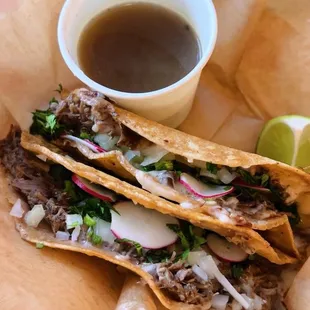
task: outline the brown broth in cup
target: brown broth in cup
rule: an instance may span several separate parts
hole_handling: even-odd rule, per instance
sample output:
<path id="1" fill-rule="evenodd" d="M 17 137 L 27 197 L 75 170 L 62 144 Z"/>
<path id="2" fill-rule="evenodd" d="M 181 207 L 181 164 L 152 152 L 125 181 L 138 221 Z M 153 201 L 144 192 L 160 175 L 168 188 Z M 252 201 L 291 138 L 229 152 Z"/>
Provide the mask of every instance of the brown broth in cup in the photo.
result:
<path id="1" fill-rule="evenodd" d="M 158 90 L 173 84 L 188 74 L 196 65 L 199 61 L 201 56 L 200 49 L 200 43 L 194 30 L 183 18 L 174 12 L 158 5 L 142 3 L 135 3 L 126 5 L 116 6 L 103 12 L 89 22 L 82 32 L 78 45 L 78 58 L 80 67 L 87 76 L 96 82 L 111 89 L 131 93 L 140 93 Z"/>

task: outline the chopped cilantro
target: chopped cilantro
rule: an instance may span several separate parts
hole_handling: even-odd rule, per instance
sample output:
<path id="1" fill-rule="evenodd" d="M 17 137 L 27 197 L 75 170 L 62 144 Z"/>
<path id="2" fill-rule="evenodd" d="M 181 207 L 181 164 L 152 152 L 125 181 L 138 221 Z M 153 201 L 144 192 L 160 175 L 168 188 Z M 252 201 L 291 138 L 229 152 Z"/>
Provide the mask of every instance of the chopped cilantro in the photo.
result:
<path id="1" fill-rule="evenodd" d="M 231 271 L 232 277 L 236 279 L 239 279 L 242 275 L 244 271 L 243 267 L 239 265 L 235 264 L 233 266 L 232 264 Z"/>
<path id="2" fill-rule="evenodd" d="M 192 249 L 194 250 L 199 249 L 202 244 L 206 243 L 206 239 L 202 237 L 195 235 L 193 231 L 193 225 L 189 225 L 189 232 L 192 239 L 192 244 L 193 242 Z"/>
<path id="3" fill-rule="evenodd" d="M 163 170 L 167 170 L 172 171 L 174 169 L 174 165 L 173 161 L 159 161 L 159 162 L 145 166 L 142 167 L 142 170 L 147 172 L 150 171 L 154 171 L 154 170 L 158 171 Z"/>
<path id="4" fill-rule="evenodd" d="M 241 168 L 239 168 L 238 167 L 237 172 L 242 180 L 246 183 L 252 185 L 259 185 L 255 177 L 251 175 L 251 173 Z"/>
<path id="5" fill-rule="evenodd" d="M 242 180 L 243 181 L 248 184 L 251 185 L 253 185 L 265 187 L 269 187 L 269 182 L 270 178 L 268 174 L 261 174 L 253 175 L 248 171 L 244 169 L 240 168 L 239 167 L 236 171 L 239 175 Z"/>
<path id="6" fill-rule="evenodd" d="M 91 239 L 94 233 L 93 227 L 89 227 L 88 231 L 87 232 L 87 238 Z"/>
<path id="7" fill-rule="evenodd" d="M 122 239 L 116 239 L 115 242 L 120 243 L 128 243 L 133 245 L 136 249 L 138 255 L 141 256 L 144 254 L 142 252 L 143 248 L 140 243 L 133 241 L 129 239 L 124 238 Z"/>
<path id="8" fill-rule="evenodd" d="M 183 253 L 177 258 L 184 260 L 186 259 L 190 251 L 198 248 L 207 241 L 204 238 L 199 236 L 195 234 L 193 230 L 194 226 L 184 221 L 181 221 L 180 225 L 174 224 L 167 224 L 167 227 L 176 233 L 180 239 L 181 244 L 183 249 Z"/>
<path id="9" fill-rule="evenodd" d="M 167 224 L 167 227 L 171 230 L 177 234 L 180 239 L 183 249 L 186 250 L 190 248 L 190 243 L 189 241 L 182 230 L 181 231 L 181 227 L 177 224 Z"/>
<path id="10" fill-rule="evenodd" d="M 173 169 L 173 162 L 171 161 L 160 161 L 156 163 L 155 164 L 155 170 L 159 171 L 161 170 L 165 170 L 172 171 Z"/>
<path id="11" fill-rule="evenodd" d="M 48 109 L 47 111 L 37 110 L 31 114 L 33 114 L 32 122 L 33 120 L 33 122 L 30 128 L 30 133 L 40 135 L 49 140 L 59 137 L 64 130 L 64 126 L 58 123 L 58 122 L 55 115 Z"/>
<path id="12" fill-rule="evenodd" d="M 37 250 L 38 249 L 42 249 L 44 246 L 44 244 L 40 242 L 37 242 L 36 245 Z"/>
<path id="13" fill-rule="evenodd" d="M 59 93 L 60 95 L 62 93 L 63 89 L 63 87 L 61 83 L 59 83 L 58 86 L 58 88 L 53 91 L 55 91 Z"/>
<path id="14" fill-rule="evenodd" d="M 210 163 L 209 164 L 207 161 L 206 166 L 207 171 L 208 171 L 213 174 L 217 174 L 218 168 L 216 164 Z"/>
<path id="15" fill-rule="evenodd" d="M 97 235 L 93 233 L 91 237 L 91 240 L 94 245 L 101 245 L 103 241 L 101 236 Z"/>
<path id="16" fill-rule="evenodd" d="M 92 141 L 93 141 L 93 137 L 94 139 L 93 135 L 92 135 L 89 133 L 85 131 L 81 131 L 80 134 L 79 138 L 80 137 L 82 139 L 86 139 Z"/>
<path id="17" fill-rule="evenodd" d="M 182 259 L 180 260 L 186 260 L 187 259 L 190 252 L 190 249 L 186 249 L 182 254 L 180 258 Z"/>
<path id="18" fill-rule="evenodd" d="M 58 103 L 58 100 L 54 97 L 53 96 L 49 102 L 50 106 L 52 103 Z"/>
<path id="19" fill-rule="evenodd" d="M 182 173 L 183 172 L 178 170 L 176 171 L 175 172 L 178 178 L 181 176 Z"/>
<path id="20" fill-rule="evenodd" d="M 75 202 L 79 200 L 79 199 L 78 195 L 76 191 L 76 187 L 75 185 L 72 181 L 68 180 L 64 181 L 65 185 L 64 191 L 70 196 L 71 200 L 71 201 Z"/>
<path id="21" fill-rule="evenodd" d="M 77 214 L 81 214 L 83 218 L 84 217 L 85 217 L 87 213 L 89 216 L 93 218 L 97 217 L 105 221 L 110 222 L 111 222 L 111 210 L 114 210 L 113 209 L 112 205 L 108 202 L 100 200 L 100 199 L 89 196 L 91 198 L 87 198 L 74 205 L 70 207 L 70 213 Z"/>
<path id="22" fill-rule="evenodd" d="M 150 250 L 145 254 L 145 258 L 147 262 L 151 263 L 155 263 L 164 262 L 168 260 L 171 256 L 171 252 L 170 254 L 167 250 Z"/>
<path id="23" fill-rule="evenodd" d="M 84 224 L 90 227 L 94 226 L 96 224 L 96 220 L 95 220 L 87 214 L 84 216 Z"/>
<path id="24" fill-rule="evenodd" d="M 270 179 L 268 174 L 263 174 L 261 177 L 261 186 L 263 187 L 267 187 L 269 183 L 269 179 Z"/>

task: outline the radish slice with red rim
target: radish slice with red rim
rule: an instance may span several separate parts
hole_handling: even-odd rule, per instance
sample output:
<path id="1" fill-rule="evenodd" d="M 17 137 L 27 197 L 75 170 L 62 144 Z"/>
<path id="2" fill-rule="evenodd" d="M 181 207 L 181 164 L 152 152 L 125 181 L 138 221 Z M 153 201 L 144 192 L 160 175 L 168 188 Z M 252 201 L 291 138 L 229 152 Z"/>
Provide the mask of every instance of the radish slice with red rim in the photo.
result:
<path id="1" fill-rule="evenodd" d="M 233 181 L 233 184 L 236 186 L 244 187 L 260 191 L 266 192 L 270 192 L 271 191 L 267 188 L 257 185 L 252 185 L 245 182 L 240 179 L 237 179 Z"/>
<path id="2" fill-rule="evenodd" d="M 177 219 L 154 210 L 145 208 L 130 201 L 117 203 L 114 207 L 119 214 L 113 211 L 111 211 L 112 216 L 111 229 L 114 235 L 118 238 L 122 239 L 125 238 L 140 243 L 142 247 L 149 249 L 158 249 L 163 248 L 175 243 L 179 237 L 174 232 L 167 227 L 167 224 L 179 224 Z"/>
<path id="3" fill-rule="evenodd" d="M 186 187 L 186 189 L 192 193 L 196 196 L 204 198 L 212 198 L 221 197 L 233 192 L 234 188 L 235 187 L 229 186 L 208 185 L 196 179 L 190 175 L 186 173 L 182 173 L 179 182 Z"/>
<path id="4" fill-rule="evenodd" d="M 62 135 L 61 137 L 81 144 L 87 147 L 95 153 L 103 153 L 107 151 L 105 150 L 99 146 L 88 140 L 84 140 L 74 136 L 70 135 Z"/>
<path id="5" fill-rule="evenodd" d="M 117 197 L 117 195 L 113 192 L 99 185 L 92 183 L 86 179 L 83 178 L 75 174 L 73 175 L 72 176 L 72 180 L 76 185 L 89 194 L 104 201 L 108 201 L 112 202 L 116 201 Z"/>
<path id="6" fill-rule="evenodd" d="M 212 233 L 206 237 L 207 244 L 211 251 L 219 258 L 225 261 L 232 262 L 239 262 L 243 261 L 247 259 L 248 255 L 245 251 L 238 246 L 230 242 L 224 238 Z"/>

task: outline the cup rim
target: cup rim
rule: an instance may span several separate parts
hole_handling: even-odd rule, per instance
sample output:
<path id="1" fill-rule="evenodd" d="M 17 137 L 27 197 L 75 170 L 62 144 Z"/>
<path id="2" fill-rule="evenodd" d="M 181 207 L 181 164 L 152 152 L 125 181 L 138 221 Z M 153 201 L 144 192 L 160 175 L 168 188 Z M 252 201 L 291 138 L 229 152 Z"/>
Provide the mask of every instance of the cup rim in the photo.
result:
<path id="1" fill-rule="evenodd" d="M 194 77 L 197 73 L 201 72 L 204 67 L 210 58 L 214 49 L 217 38 L 218 31 L 217 14 L 212 0 L 204 0 L 209 7 L 209 13 L 212 13 L 208 17 L 210 21 L 210 25 L 214 28 L 211 33 L 211 37 L 207 46 L 200 60 L 192 70 L 180 80 L 170 85 L 160 89 L 148 92 L 138 93 L 123 92 L 109 88 L 94 81 L 83 72 L 73 59 L 69 52 L 65 41 L 63 29 L 64 27 L 65 18 L 69 10 L 69 5 L 72 0 L 66 0 L 61 10 L 59 17 L 57 29 L 58 45 L 64 61 L 73 74 L 81 81 L 89 87 L 94 89 L 104 94 L 109 97 L 115 98 L 138 99 L 142 99 L 154 97 L 154 96 L 166 94 L 171 92 L 185 84 Z"/>

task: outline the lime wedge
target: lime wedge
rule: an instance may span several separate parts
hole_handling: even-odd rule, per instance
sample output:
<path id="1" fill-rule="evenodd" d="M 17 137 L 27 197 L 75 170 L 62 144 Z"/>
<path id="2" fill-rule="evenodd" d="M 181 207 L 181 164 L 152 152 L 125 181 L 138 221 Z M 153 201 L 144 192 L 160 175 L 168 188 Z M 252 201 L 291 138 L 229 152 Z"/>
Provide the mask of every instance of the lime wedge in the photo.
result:
<path id="1" fill-rule="evenodd" d="M 310 166 L 310 118 L 294 115 L 287 116 L 283 116 L 272 119 L 266 124 L 261 133 L 258 141 L 256 150 L 257 154 L 294 166 L 303 168 L 309 166 Z"/>

